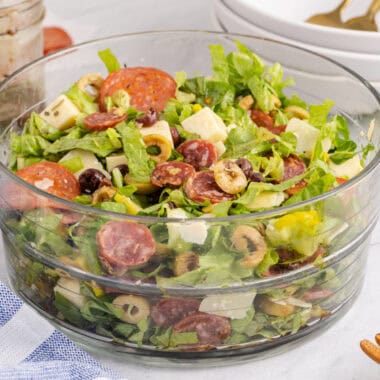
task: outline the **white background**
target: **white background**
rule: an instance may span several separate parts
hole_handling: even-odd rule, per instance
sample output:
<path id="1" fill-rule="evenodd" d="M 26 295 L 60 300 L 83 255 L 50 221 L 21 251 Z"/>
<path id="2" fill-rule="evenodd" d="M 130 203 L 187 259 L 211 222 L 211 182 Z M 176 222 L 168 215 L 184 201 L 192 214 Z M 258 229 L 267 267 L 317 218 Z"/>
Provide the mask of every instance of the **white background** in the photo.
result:
<path id="1" fill-rule="evenodd" d="M 343 380 L 355 379 L 360 380 L 380 380 L 380 366 L 368 359 L 360 350 L 359 343 L 361 339 L 366 338 L 373 340 L 373 336 L 380 331 L 380 225 L 374 232 L 369 258 L 368 272 L 363 290 L 355 304 L 349 312 L 326 331 L 301 345 L 286 352 L 271 358 L 256 360 L 242 365 L 229 365 L 226 358 L 226 366 L 205 368 L 184 368 L 179 365 L 175 368 L 159 368 L 149 366 L 149 361 L 143 366 L 132 361 L 127 356 L 122 360 L 110 359 L 101 354 L 95 355 L 99 360 L 119 373 L 121 377 L 131 380 L 178 380 L 227 380 L 234 379 L 276 380 L 283 379 L 322 380 L 326 379 Z M 68 30 L 76 43 L 108 35 L 150 30 L 179 29 L 192 29 L 213 30 L 217 29 L 212 20 L 212 2 L 208 0 L 97 0 L 45 0 L 47 10 L 46 25 L 59 25 Z M 0 278 L 5 278 L 4 267 L 0 261 Z"/>

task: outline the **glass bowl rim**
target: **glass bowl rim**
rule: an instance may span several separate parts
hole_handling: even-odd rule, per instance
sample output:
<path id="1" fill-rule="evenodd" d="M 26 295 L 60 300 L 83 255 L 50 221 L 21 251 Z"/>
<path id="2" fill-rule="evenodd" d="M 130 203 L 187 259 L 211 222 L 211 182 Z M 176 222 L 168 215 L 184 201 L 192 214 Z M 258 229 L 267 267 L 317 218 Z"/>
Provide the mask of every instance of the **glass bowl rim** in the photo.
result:
<path id="1" fill-rule="evenodd" d="M 81 212 L 83 215 L 90 214 L 93 216 L 108 217 L 116 218 L 120 220 L 125 219 L 130 222 L 134 221 L 142 223 L 170 223 L 184 221 L 188 222 L 203 221 L 211 224 L 219 222 L 231 222 L 253 218 L 258 220 L 277 216 L 318 202 L 343 192 L 354 186 L 363 180 L 379 166 L 380 160 L 380 149 L 371 161 L 364 168 L 360 173 L 343 184 L 325 193 L 307 200 L 286 206 L 283 206 L 262 211 L 245 214 L 233 215 L 225 217 L 213 217 L 175 218 L 144 216 L 124 214 L 104 210 L 73 202 L 48 193 L 36 187 L 25 181 L 7 169 L 5 165 L 0 162 L 0 171 L 24 188 L 34 193 L 39 196 L 52 201 L 57 204 L 62 204 L 62 208 L 71 211 Z M 0 83 L 0 93 L 7 88 L 8 84 L 25 72 L 45 62 L 76 51 L 82 47 L 86 48 L 99 43 L 110 42 L 129 38 L 159 35 L 159 36 L 170 35 L 186 35 L 203 34 L 236 39 L 240 37 L 247 39 L 270 42 L 309 54 L 315 56 L 324 61 L 337 66 L 366 87 L 377 102 L 380 110 L 380 94 L 376 90 L 368 81 L 351 69 L 334 60 L 307 49 L 296 46 L 292 44 L 281 42 L 267 38 L 238 33 L 231 33 L 203 30 L 162 30 L 160 31 L 148 31 L 113 35 L 80 43 L 72 46 L 44 56 L 25 65 L 20 68 Z M 14 118 L 0 135 L 0 142 L 8 131 L 17 120 L 31 109 L 27 109 L 21 114 Z"/>

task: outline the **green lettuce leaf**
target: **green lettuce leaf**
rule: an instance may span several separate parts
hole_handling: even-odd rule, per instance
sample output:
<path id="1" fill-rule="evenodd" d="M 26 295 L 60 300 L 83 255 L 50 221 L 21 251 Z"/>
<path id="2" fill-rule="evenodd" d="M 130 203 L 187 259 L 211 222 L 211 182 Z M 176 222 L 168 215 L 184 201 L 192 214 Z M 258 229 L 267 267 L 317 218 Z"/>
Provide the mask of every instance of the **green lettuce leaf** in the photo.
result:
<path id="1" fill-rule="evenodd" d="M 55 298 L 53 303 L 56 308 L 64 317 L 64 318 L 75 326 L 82 328 L 88 329 L 92 324 L 83 317 L 79 309 L 68 300 L 59 292 L 55 292 Z"/>
<path id="2" fill-rule="evenodd" d="M 80 111 L 86 114 L 90 114 L 94 113 L 98 111 L 98 107 L 96 103 L 94 102 L 94 98 L 79 88 L 75 82 L 64 94 L 77 106 L 77 107 Z"/>
<path id="3" fill-rule="evenodd" d="M 48 150 L 51 145 L 52 144 L 41 136 L 27 135 L 28 134 L 22 135 L 18 135 L 14 133 L 11 133 L 10 140 L 10 146 L 13 153 L 17 156 L 27 157 L 32 156 L 39 157 L 43 157 L 46 150 Z"/>
<path id="4" fill-rule="evenodd" d="M 266 73 L 266 79 L 274 90 L 279 98 L 283 98 L 283 89 L 288 86 L 291 86 L 295 84 L 293 79 L 292 78 L 288 78 L 288 79 L 284 81 L 283 76 L 283 69 L 280 63 L 276 62 L 271 66 L 267 68 Z"/>
<path id="5" fill-rule="evenodd" d="M 120 133 L 123 146 L 123 149 L 128 161 L 129 175 L 137 182 L 146 183 L 150 183 L 150 176 L 155 166 L 155 162 L 150 157 L 147 152 L 140 132 L 135 126 L 133 122 L 128 123 L 122 122 L 116 128 L 119 133 Z"/>
<path id="6" fill-rule="evenodd" d="M 260 109 L 266 113 L 268 113 L 275 108 L 274 104 L 274 100 L 272 94 L 269 89 L 267 83 L 261 78 L 256 76 L 252 76 L 248 81 L 247 85 L 250 90 L 256 101 L 256 107 Z"/>
<path id="7" fill-rule="evenodd" d="M 98 55 L 102 61 L 105 65 L 109 73 L 111 73 L 120 69 L 121 68 L 120 64 L 118 60 L 109 48 L 103 50 L 98 52 Z"/>
<path id="8" fill-rule="evenodd" d="M 288 246 L 303 255 L 308 256 L 312 255 L 318 247 L 324 235 L 320 234 L 323 225 L 318 212 L 314 210 L 309 211 L 298 211 L 287 214 L 279 218 L 271 220 L 267 226 L 266 233 L 268 240 L 275 246 Z"/>
<path id="9" fill-rule="evenodd" d="M 70 245 L 58 232 L 62 215 L 57 213 L 52 214 L 46 213 L 44 209 L 37 209 L 25 213 L 23 218 L 20 222 L 20 232 L 21 230 L 28 241 L 33 241 L 36 249 L 48 255 L 57 256 L 71 255 L 74 251 Z"/>
<path id="10" fill-rule="evenodd" d="M 45 121 L 38 113 L 32 112 L 32 113 L 26 122 L 23 131 L 23 135 L 31 135 L 40 136 L 50 141 L 54 141 L 62 135 L 61 131 L 55 127 L 52 126 Z"/>
<path id="11" fill-rule="evenodd" d="M 255 273 L 260 277 L 261 277 L 263 273 L 267 271 L 271 266 L 277 264 L 279 260 L 279 256 L 276 250 L 270 249 L 268 249 L 265 255 L 263 260 L 260 263 L 255 269 Z"/>
<path id="12" fill-rule="evenodd" d="M 335 182 L 335 177 L 330 174 L 326 174 L 312 182 L 285 201 L 284 205 L 288 205 L 297 203 L 302 201 L 307 200 L 324 193 L 330 190 L 333 186 Z"/>
<path id="13" fill-rule="evenodd" d="M 59 153 L 69 151 L 75 149 L 80 149 L 88 151 L 95 153 L 98 157 L 106 157 L 111 153 L 118 150 L 118 147 L 115 147 L 115 142 L 109 138 L 107 131 L 101 131 L 99 132 L 94 132 L 88 133 L 82 137 L 72 136 L 68 135 L 61 138 L 57 140 L 53 143 L 45 150 L 45 154 L 50 153 Z M 77 132 L 74 129 L 72 133 Z"/>
<path id="14" fill-rule="evenodd" d="M 323 102 L 323 103 L 318 105 L 314 104 L 310 105 L 309 110 L 310 116 L 308 122 L 308 123 L 317 128 L 320 128 L 327 123 L 329 113 L 334 104 L 334 101 L 327 99 Z"/>
<path id="15" fill-rule="evenodd" d="M 224 48 L 220 45 L 209 45 L 209 47 L 212 63 L 212 68 L 214 72 L 214 77 L 213 75 L 214 80 L 228 83 L 229 79 L 229 67 L 225 53 Z"/>
<path id="16" fill-rule="evenodd" d="M 212 108 L 218 105 L 222 108 L 226 108 L 228 106 L 233 104 L 235 97 L 235 88 L 226 82 L 206 80 L 205 85 L 205 101 L 201 103 L 208 106 Z"/>

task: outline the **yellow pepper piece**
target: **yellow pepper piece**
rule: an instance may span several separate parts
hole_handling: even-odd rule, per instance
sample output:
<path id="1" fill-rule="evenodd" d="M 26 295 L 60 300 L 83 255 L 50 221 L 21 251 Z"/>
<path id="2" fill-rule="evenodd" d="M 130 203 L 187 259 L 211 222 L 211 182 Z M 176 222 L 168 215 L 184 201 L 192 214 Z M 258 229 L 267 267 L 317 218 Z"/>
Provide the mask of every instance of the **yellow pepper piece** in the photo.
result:
<path id="1" fill-rule="evenodd" d="M 92 287 L 93 292 L 96 297 L 100 297 L 100 296 L 104 295 L 104 293 L 103 289 L 98 286 L 93 286 L 95 287 Z"/>
<path id="2" fill-rule="evenodd" d="M 126 208 L 128 214 L 135 215 L 141 210 L 141 207 L 130 199 L 130 198 L 121 194 L 117 193 L 114 197 L 114 200 L 118 203 L 124 204 Z"/>
<path id="3" fill-rule="evenodd" d="M 320 217 L 317 211 L 313 210 L 309 211 L 299 211 L 287 214 L 283 216 L 276 220 L 274 224 L 275 228 L 279 230 L 297 225 L 306 227 L 308 229 L 314 229 L 317 225 L 321 223 Z"/>
<path id="4" fill-rule="evenodd" d="M 202 106 L 201 105 L 197 103 L 198 104 L 194 104 L 192 107 L 194 113 L 195 113 L 201 110 L 202 108 Z"/>

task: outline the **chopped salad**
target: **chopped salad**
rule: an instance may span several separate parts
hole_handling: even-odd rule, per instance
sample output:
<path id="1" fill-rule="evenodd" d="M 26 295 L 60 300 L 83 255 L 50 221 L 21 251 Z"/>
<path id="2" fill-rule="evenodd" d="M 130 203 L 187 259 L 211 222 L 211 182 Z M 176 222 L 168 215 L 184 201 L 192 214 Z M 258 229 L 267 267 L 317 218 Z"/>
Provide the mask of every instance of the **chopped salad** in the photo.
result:
<path id="1" fill-rule="evenodd" d="M 27 120 L 21 134 L 12 133 L 9 167 L 19 177 L 42 190 L 67 200 L 120 214 L 172 218 L 170 222 L 146 222 L 142 219 L 118 220 L 114 213 L 97 218 L 67 209 L 53 200 L 27 193 L 9 197 L 8 208 L 21 211 L 21 216 L 8 218 L 8 227 L 17 229 L 16 241 L 33 243 L 33 248 L 66 264 L 97 275 L 120 278 L 128 282 L 157 284 L 158 288 L 220 286 L 281 274 L 312 264 L 317 266 L 350 227 L 334 212 L 330 212 L 317 203 L 268 219 L 255 219 L 255 213 L 309 200 L 338 186 L 358 174 L 363 169 L 365 156 L 373 147 L 369 145 L 359 147 L 350 137 L 347 121 L 340 115 L 331 115 L 333 101 L 308 105 L 296 95 L 287 96 L 283 90 L 294 83 L 291 78 L 285 78 L 280 63 L 269 66 L 237 40 L 237 50 L 227 55 L 221 45 L 210 45 L 213 75 L 189 77 L 184 71 L 173 76 L 157 68 L 147 67 L 122 67 L 109 48 L 98 53 L 109 73 L 104 79 L 100 73 L 86 73 L 40 112 L 33 112 Z M 23 286 L 31 289 L 36 302 L 70 324 L 115 339 L 167 349 L 203 347 L 207 349 L 220 345 L 253 341 L 256 336 L 268 338 L 295 332 L 313 318 L 323 318 L 329 313 L 320 304 L 332 297 L 340 282 L 333 267 L 323 270 L 307 280 L 276 289 L 221 296 L 211 295 L 202 299 L 166 297 L 149 299 L 140 295 L 129 294 L 92 282 L 80 281 L 58 270 L 35 263 L 24 264 L 30 259 L 22 257 L 17 265 L 30 268 L 23 278 Z M 333 208 L 355 207 L 353 199 L 344 199 Z M 209 217 L 227 217 L 233 215 L 246 215 L 246 219 L 214 219 L 209 223 Z"/>

